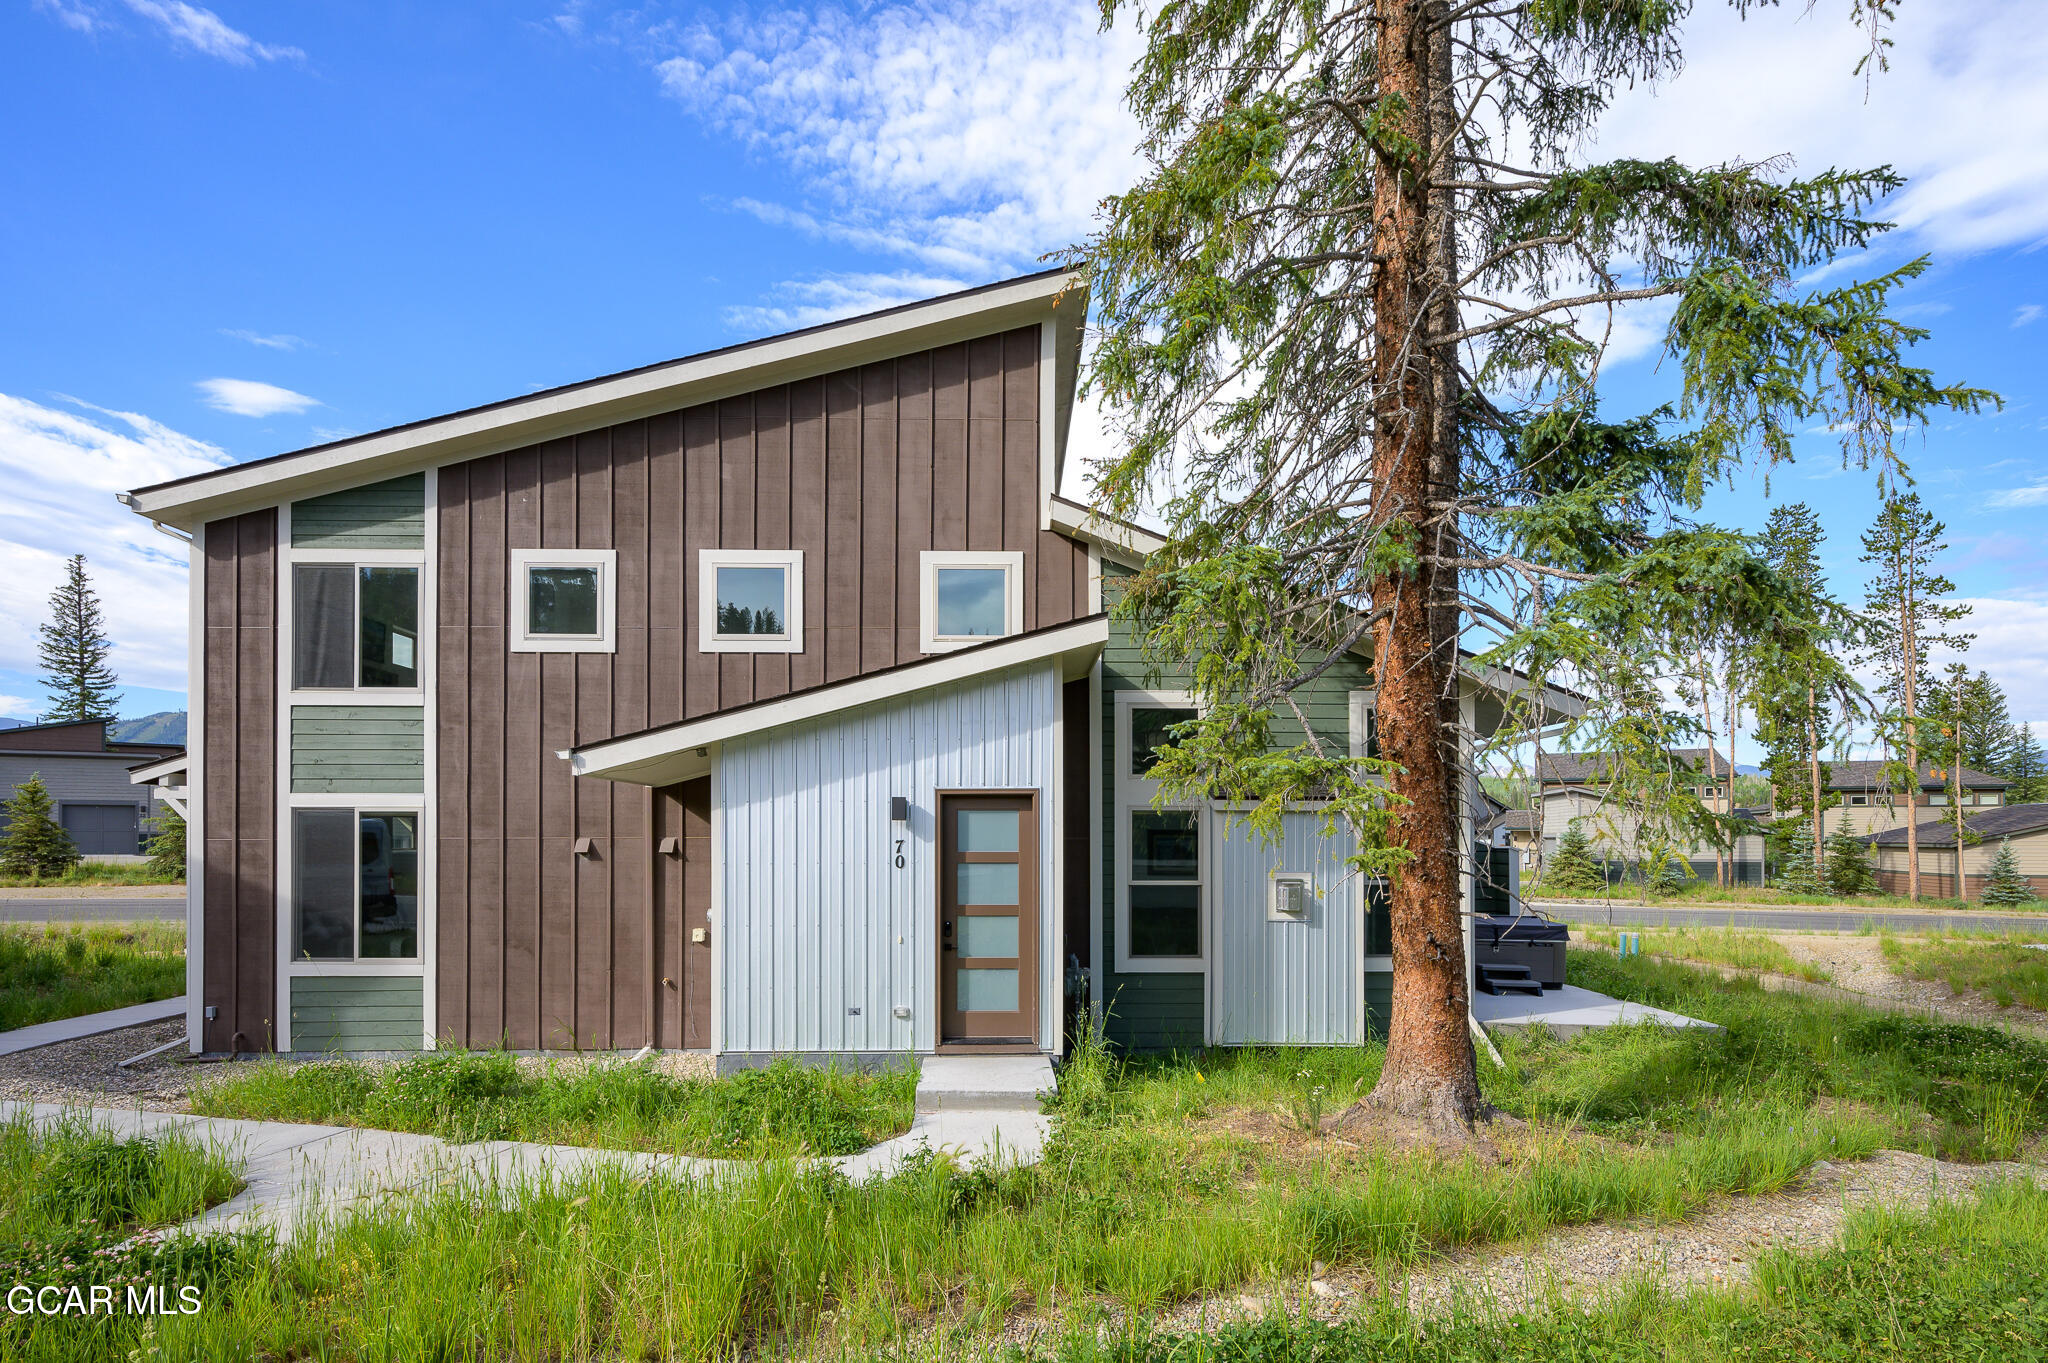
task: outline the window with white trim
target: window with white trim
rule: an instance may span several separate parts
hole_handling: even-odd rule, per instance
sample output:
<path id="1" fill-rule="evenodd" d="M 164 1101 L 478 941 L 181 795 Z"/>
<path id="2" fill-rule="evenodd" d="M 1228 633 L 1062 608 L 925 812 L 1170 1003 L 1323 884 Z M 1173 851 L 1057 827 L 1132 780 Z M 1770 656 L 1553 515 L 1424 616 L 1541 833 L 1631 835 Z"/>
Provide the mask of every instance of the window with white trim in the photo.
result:
<path id="1" fill-rule="evenodd" d="M 704 652 L 764 653 L 798 653 L 803 651 L 803 553 L 796 550 L 705 549 L 699 552 L 699 649 Z"/>
<path id="2" fill-rule="evenodd" d="M 1117 808 L 1116 969 L 1125 972 L 1204 970 L 1204 818 L 1200 804 L 1158 806 L 1159 783 L 1150 776 L 1158 761 L 1156 748 L 1171 741 L 1173 726 L 1195 718 L 1198 713 L 1186 693 L 1121 692 L 1117 694 L 1115 740 Z"/>
<path id="3" fill-rule="evenodd" d="M 324 805 L 291 809 L 291 906 L 292 959 L 296 962 L 335 963 L 381 960 L 416 960 L 419 955 L 419 868 L 422 811 Z"/>
<path id="4" fill-rule="evenodd" d="M 1022 627 L 1023 554 L 1019 552 L 980 552 L 924 551 L 920 557 L 920 621 L 921 651 L 928 653 L 948 652 L 1019 632 Z"/>
<path id="5" fill-rule="evenodd" d="M 515 652 L 616 652 L 616 551 L 611 549 L 514 549 L 510 554 L 509 589 L 509 649 Z"/>
<path id="6" fill-rule="evenodd" d="M 420 689 L 420 566 L 402 564 L 294 561 L 291 570 L 292 651 L 292 690 Z"/>

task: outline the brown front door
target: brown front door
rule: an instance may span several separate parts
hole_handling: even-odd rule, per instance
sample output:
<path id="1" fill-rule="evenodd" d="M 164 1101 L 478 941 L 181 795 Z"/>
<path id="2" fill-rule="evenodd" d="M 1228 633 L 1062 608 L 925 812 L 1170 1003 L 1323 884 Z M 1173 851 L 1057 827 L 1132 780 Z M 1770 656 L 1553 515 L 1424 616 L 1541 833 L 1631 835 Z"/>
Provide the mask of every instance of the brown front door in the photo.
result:
<path id="1" fill-rule="evenodd" d="M 1036 875 L 1038 834 L 1034 796 L 959 794 L 940 797 L 940 1043 L 1025 1043 L 1035 1039 L 1039 925 Z"/>

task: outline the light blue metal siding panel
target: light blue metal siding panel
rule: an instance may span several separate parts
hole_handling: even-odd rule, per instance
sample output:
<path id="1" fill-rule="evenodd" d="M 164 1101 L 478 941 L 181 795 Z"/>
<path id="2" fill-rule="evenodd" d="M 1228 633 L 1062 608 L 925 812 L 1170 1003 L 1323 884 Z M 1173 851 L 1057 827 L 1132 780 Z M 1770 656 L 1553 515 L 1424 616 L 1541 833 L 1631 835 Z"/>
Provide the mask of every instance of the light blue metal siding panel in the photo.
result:
<path id="1" fill-rule="evenodd" d="M 1331 1044 L 1357 1041 L 1362 939 L 1359 887 L 1342 864 L 1349 847 L 1348 836 L 1324 837 L 1319 814 L 1304 812 L 1284 815 L 1282 839 L 1267 846 L 1239 819 L 1211 813 L 1216 854 L 1211 909 L 1215 940 L 1210 967 L 1215 976 L 1212 1031 L 1219 1044 Z M 1310 873 L 1317 895 L 1302 921 L 1268 921 L 1269 873 L 1275 869 Z"/>
<path id="2" fill-rule="evenodd" d="M 1041 972 L 1051 982 L 1040 998 L 1044 1040 L 1058 1027 L 1057 968 L 1048 950 L 1058 903 L 1053 867 L 1055 821 L 1052 759 L 1060 693 L 1057 668 L 1050 664 L 913 696 L 726 743 L 721 751 L 717 794 L 722 865 L 722 1046 L 729 1051 L 926 1051 L 936 1043 L 936 791 L 942 789 L 1033 789 L 1040 793 Z M 896 794 L 911 800 L 902 868 L 896 868 L 888 801 Z M 898 1003 L 910 1007 L 911 1019 L 893 1017 Z"/>

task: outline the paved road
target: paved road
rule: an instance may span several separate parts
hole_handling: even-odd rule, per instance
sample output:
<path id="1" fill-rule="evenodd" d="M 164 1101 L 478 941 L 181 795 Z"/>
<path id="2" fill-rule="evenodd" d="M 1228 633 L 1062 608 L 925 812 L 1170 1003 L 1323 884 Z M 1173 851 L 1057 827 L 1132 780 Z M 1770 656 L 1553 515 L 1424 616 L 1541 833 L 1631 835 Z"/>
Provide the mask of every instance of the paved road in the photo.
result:
<path id="1" fill-rule="evenodd" d="M 1856 931 L 1865 924 L 1897 931 L 1923 931 L 1931 927 L 1973 931 L 2019 931 L 2048 933 L 2048 915 L 1994 913 L 1889 911 L 1816 908 L 1674 907 L 1530 900 L 1530 907 L 1562 921 L 1637 926 L 1734 926 L 1780 931 Z"/>
<path id="2" fill-rule="evenodd" d="M 66 898 L 0 899 L 0 922 L 44 923 L 53 922 L 104 922 L 153 920 L 184 921 L 186 900 L 179 898 Z"/>

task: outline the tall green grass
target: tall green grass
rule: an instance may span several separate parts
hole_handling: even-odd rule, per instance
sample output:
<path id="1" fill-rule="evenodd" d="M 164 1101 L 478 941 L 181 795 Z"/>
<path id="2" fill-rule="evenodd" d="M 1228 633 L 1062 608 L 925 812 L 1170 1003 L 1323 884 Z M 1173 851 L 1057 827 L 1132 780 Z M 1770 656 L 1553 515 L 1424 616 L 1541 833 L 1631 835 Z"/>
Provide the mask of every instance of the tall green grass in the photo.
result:
<path id="1" fill-rule="evenodd" d="M 114 862 L 85 860 L 68 867 L 61 875 L 41 877 L 10 875 L 0 875 L 0 888 L 63 886 L 125 886 L 183 884 L 182 879 L 168 878 L 145 862 Z"/>
<path id="2" fill-rule="evenodd" d="M 1945 934 L 1907 938 L 1884 933 L 1881 946 L 1886 960 L 1896 971 L 1913 979 L 1943 981 L 1955 993 L 1973 992 L 1987 996 L 2003 1008 L 2018 1005 L 2048 1011 L 2048 951 L 2031 949 L 2018 941 Z"/>
<path id="3" fill-rule="evenodd" d="M 184 931 L 183 924 L 149 922 L 132 924 L 0 925 L 0 1031 L 173 997 L 185 990 Z"/>
<path id="4" fill-rule="evenodd" d="M 709 1081 L 677 1080 L 639 1063 L 550 1063 L 535 1073 L 507 1053 L 437 1052 L 390 1066 L 340 1060 L 303 1064 L 258 1060 L 193 1093 L 191 1109 L 209 1116 L 360 1126 L 429 1134 L 456 1141 L 515 1140 L 715 1157 L 851 1154 L 908 1129 L 914 1104 L 916 1073 L 908 1070 L 862 1073 L 807 1067 L 787 1061 Z"/>
<path id="5" fill-rule="evenodd" d="M 0 1245 L 45 1237 L 87 1222 L 109 1231 L 163 1225 L 180 1220 L 228 1197 L 236 1187 L 236 1175 L 223 1158 L 174 1133 L 159 1140 L 117 1138 L 79 1118 L 38 1129 L 23 1115 L 0 1120 Z"/>

